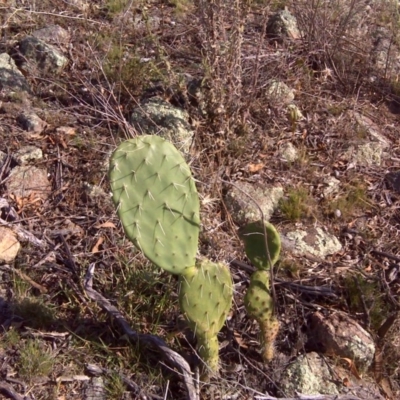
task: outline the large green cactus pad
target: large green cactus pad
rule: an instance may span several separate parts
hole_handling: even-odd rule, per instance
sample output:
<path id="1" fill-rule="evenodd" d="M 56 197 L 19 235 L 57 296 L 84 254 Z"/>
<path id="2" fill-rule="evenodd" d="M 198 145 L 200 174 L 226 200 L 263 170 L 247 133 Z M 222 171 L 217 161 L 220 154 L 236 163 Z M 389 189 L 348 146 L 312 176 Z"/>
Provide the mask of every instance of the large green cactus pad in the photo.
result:
<path id="1" fill-rule="evenodd" d="M 281 242 L 279 234 L 273 225 L 268 222 L 265 222 L 265 228 L 267 235 L 267 240 L 269 256 L 266 250 L 263 225 L 262 221 L 257 221 L 248 224 L 239 232 L 240 236 L 244 243 L 246 255 L 257 269 L 264 270 L 268 270 L 276 263 L 279 258 L 281 247 Z"/>
<path id="2" fill-rule="evenodd" d="M 197 191 L 189 167 L 178 150 L 169 142 L 158 136 L 147 135 L 138 137 L 121 143 L 111 157 L 109 173 L 113 195 L 113 200 L 127 236 L 154 264 L 174 274 L 179 274 L 195 264 L 195 258 L 198 246 L 199 224 L 199 201 Z"/>
<path id="3" fill-rule="evenodd" d="M 198 340 L 198 351 L 201 357 L 212 372 L 218 371 L 218 344 L 217 335 L 224 323 L 231 307 L 233 292 L 233 287 L 231 275 L 228 267 L 224 264 L 207 261 L 201 261 L 198 265 L 188 270 L 181 277 L 181 283 L 179 297 L 181 309 L 187 318 L 190 327 L 194 332 Z"/>
<path id="4" fill-rule="evenodd" d="M 266 361 L 272 360 L 274 356 L 274 343 L 279 331 L 279 322 L 275 316 L 273 299 L 270 293 L 269 284 L 269 271 L 260 270 L 253 273 L 250 280 L 250 284 L 244 299 L 245 306 L 249 314 L 256 319 L 260 326 L 262 343 L 263 345 L 263 356 Z"/>

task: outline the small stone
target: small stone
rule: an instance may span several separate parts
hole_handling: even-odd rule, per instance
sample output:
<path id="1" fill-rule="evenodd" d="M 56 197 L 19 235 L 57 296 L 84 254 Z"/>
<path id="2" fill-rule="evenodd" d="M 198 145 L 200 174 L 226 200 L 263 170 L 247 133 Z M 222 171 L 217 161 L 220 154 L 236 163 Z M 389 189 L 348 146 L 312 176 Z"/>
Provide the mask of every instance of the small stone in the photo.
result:
<path id="1" fill-rule="evenodd" d="M 340 210 L 339 209 L 335 209 L 334 214 L 334 215 L 336 218 L 340 218 L 341 216 L 342 215 Z"/>
<path id="2" fill-rule="evenodd" d="M 343 312 L 338 311 L 326 316 L 319 312 L 314 313 L 311 318 L 310 329 L 310 343 L 317 349 L 329 355 L 352 359 L 360 371 L 366 371 L 371 365 L 373 361 L 375 352 L 375 344 L 371 335 L 356 322 Z"/>
<path id="3" fill-rule="evenodd" d="M 249 183 L 245 182 L 236 182 L 235 186 L 231 186 L 225 197 L 225 203 L 235 223 L 239 225 L 257 221 L 261 219 L 260 211 L 259 210 L 254 203 L 245 193 L 251 196 L 259 205 L 263 212 L 265 220 L 269 220 L 269 219 L 283 196 L 283 188 L 280 186 L 270 187 L 268 188 L 256 187 Z M 241 190 L 238 189 L 239 186 Z"/>
<path id="4" fill-rule="evenodd" d="M 4 92 L 9 94 L 22 92 L 31 93 L 30 87 L 23 74 L 19 70 L 16 65 L 13 59 L 6 53 L 2 53 L 0 56 L 0 89 Z"/>
<path id="5" fill-rule="evenodd" d="M 290 240 L 294 242 L 294 246 L 297 251 L 301 253 L 309 253 L 315 256 L 323 258 L 329 255 L 335 254 L 341 250 L 342 246 L 338 239 L 334 236 L 325 232 L 321 227 L 316 227 L 309 230 L 310 231 L 298 230 L 286 233 L 286 237 Z"/>
<path id="6" fill-rule="evenodd" d="M 297 149 L 294 147 L 292 143 L 288 142 L 282 146 L 281 147 L 278 152 L 279 156 L 280 157 L 285 161 L 289 163 L 296 161 L 299 157 Z"/>
<path id="7" fill-rule="evenodd" d="M 340 184 L 340 181 L 334 177 L 330 176 L 331 177 L 327 177 L 324 181 L 325 188 L 323 189 L 323 193 L 324 197 L 328 197 L 337 192 L 338 192 Z"/>
<path id="8" fill-rule="evenodd" d="M 273 105 L 287 105 L 291 104 L 295 97 L 295 91 L 287 86 L 284 82 L 273 80 L 268 86 L 266 90 L 266 94 L 268 98 Z"/>
<path id="9" fill-rule="evenodd" d="M 51 185 L 48 179 L 46 170 L 38 168 L 34 166 L 17 166 L 11 170 L 10 174 L 6 183 L 7 190 L 9 193 L 21 198 L 25 198 L 30 196 L 44 200 L 47 199 L 51 192 Z"/>
<path id="10" fill-rule="evenodd" d="M 17 121 L 24 130 L 27 131 L 37 133 L 39 134 L 43 132 L 47 125 L 35 112 L 31 111 L 25 111 L 23 112 L 17 116 Z"/>
<path id="11" fill-rule="evenodd" d="M 43 159 L 43 154 L 41 149 L 34 146 L 29 145 L 23 147 L 17 151 L 14 155 L 14 159 L 21 165 L 25 165 L 32 161 L 39 161 Z"/>
<path id="12" fill-rule="evenodd" d="M 32 33 L 33 36 L 49 44 L 54 44 L 60 46 L 67 46 L 70 41 L 71 37 L 70 33 L 59 25 L 51 25 L 44 28 L 37 30 Z"/>
<path id="13" fill-rule="evenodd" d="M 40 72 L 46 72 L 56 74 L 61 72 L 68 62 L 68 59 L 61 54 L 56 48 L 33 36 L 28 36 L 21 41 L 19 45 L 19 50 L 23 57 L 23 63 L 21 68 L 29 72 L 36 69 Z"/>
<path id="14" fill-rule="evenodd" d="M 184 110 L 173 106 L 169 103 L 159 98 L 155 97 L 144 102 L 134 110 L 131 116 L 130 121 L 139 134 L 152 134 L 160 136 L 174 144 L 176 148 L 182 152 L 185 157 L 189 157 L 190 147 L 193 141 L 194 133 L 189 123 L 189 114 Z"/>
<path id="15" fill-rule="evenodd" d="M 21 247 L 13 231 L 5 227 L 0 227 L 0 263 L 12 263 L 17 255 L 20 248 Z"/>
<path id="16" fill-rule="evenodd" d="M 286 9 L 284 9 L 277 12 L 271 16 L 268 20 L 266 30 L 268 36 L 280 42 L 284 41 L 285 38 L 290 39 L 299 39 L 301 36 L 300 31 L 299 31 L 296 18 Z"/>

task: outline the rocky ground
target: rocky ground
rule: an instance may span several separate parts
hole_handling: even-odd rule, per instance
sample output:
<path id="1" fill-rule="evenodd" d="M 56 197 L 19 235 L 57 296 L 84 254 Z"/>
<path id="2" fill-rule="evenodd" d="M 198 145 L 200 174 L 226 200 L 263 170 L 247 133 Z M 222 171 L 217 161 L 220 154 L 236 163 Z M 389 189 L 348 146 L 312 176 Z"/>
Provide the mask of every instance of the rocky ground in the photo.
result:
<path id="1" fill-rule="evenodd" d="M 0 397 L 16 399 L 316 399 L 385 399 L 400 397 L 399 247 L 400 139 L 400 64 L 399 9 L 396 1 L 223 1 L 103 0 L 88 2 L 81 0 L 29 2 L 21 0 L 5 0 L 0 6 L 1 35 L 0 54 Z M 153 267 L 125 237 L 111 200 L 107 166 L 111 153 L 122 140 L 144 134 L 159 134 L 174 143 L 190 165 L 201 200 L 202 225 L 198 256 L 229 264 L 234 282 L 234 303 L 220 336 L 220 374 L 207 382 L 198 382 L 195 340 L 178 308 L 178 279 Z M 245 255 L 237 231 L 246 222 L 260 219 L 260 210 L 281 234 L 282 254 L 274 270 L 276 315 L 281 325 L 272 362 L 265 363 L 260 355 L 259 327 L 247 314 L 242 300 L 254 268 Z"/>

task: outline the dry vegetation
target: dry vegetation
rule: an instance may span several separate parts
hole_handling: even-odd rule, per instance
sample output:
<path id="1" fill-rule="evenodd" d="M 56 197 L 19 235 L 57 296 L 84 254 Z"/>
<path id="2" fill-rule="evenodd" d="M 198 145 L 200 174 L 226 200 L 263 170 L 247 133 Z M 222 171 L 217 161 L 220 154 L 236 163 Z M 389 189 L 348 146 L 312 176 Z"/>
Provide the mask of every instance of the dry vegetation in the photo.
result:
<path id="1" fill-rule="evenodd" d="M 66 51 L 71 63 L 59 77 L 37 75 L 32 71 L 27 77 L 35 92 L 34 105 L 41 108 L 49 127 L 40 137 L 29 136 L 16 127 L 13 115 L 1 114 L 0 150 L 12 152 L 29 143 L 43 148 L 51 180 L 62 166 L 64 187 L 43 204 L 14 204 L 27 228 L 56 247 L 43 264 L 44 254 L 31 246 L 24 246 L 13 267 L 1 270 L 9 306 L 0 337 L 0 379 L 11 376 L 17 392 L 31 393 L 37 399 L 81 399 L 85 383 L 76 378 L 87 373 L 87 364 L 96 364 L 107 370 L 104 381 L 108 399 L 142 398 L 133 382 L 150 398 L 180 399 L 186 397 L 182 382 L 166 365 L 159 363 L 159 354 L 128 343 L 110 317 L 85 295 L 82 285 L 88 265 L 96 263 L 94 287 L 115 304 L 136 331 L 157 335 L 194 365 L 192 337 L 179 315 L 176 278 L 153 268 L 125 238 L 109 201 L 86 196 L 82 183 L 97 185 L 109 192 L 105 163 L 109 154 L 122 139 L 138 134 L 125 121 L 141 99 L 155 93 L 188 110 L 195 133 L 191 164 L 203 202 L 200 252 L 214 260 L 246 260 L 234 226 L 222 201 L 225 181 L 241 179 L 257 183 L 282 183 L 287 194 L 271 221 L 283 232 L 298 222 L 308 227 L 320 222 L 341 240 L 344 251 L 326 260 L 314 261 L 284 255 L 278 266 L 277 277 L 310 286 L 329 286 L 337 297 L 312 296 L 277 284 L 279 318 L 283 325 L 277 345 L 278 358 L 270 365 L 264 365 L 257 350 L 257 329 L 244 313 L 242 299 L 249 273 L 232 264 L 236 293 L 232 315 L 220 335 L 222 368 L 221 377 L 201 386 L 202 399 L 250 398 L 266 392 L 282 397 L 276 383 L 289 358 L 306 350 L 302 331 L 312 310 L 334 308 L 346 311 L 373 334 L 383 352 L 382 366 L 368 375 L 382 382 L 382 377 L 391 379 L 393 393 L 400 393 L 399 351 L 394 344 L 400 330 L 383 334 L 380 328 L 398 309 L 399 280 L 388 278 L 388 272 L 398 268 L 399 196 L 389 189 L 384 178 L 386 172 L 396 170 L 399 158 L 399 78 L 389 73 L 392 58 L 387 58 L 388 71 L 376 71 L 371 55 L 374 24 L 389 28 L 393 45 L 398 44 L 399 16 L 394 2 L 373 1 L 368 14 L 363 1 L 185 0 L 97 0 L 83 13 L 65 1 L 16 2 L 13 8 L 0 6 L 1 50 L 11 52 L 17 41 L 36 29 L 56 23 L 72 33 L 72 42 Z M 348 142 L 361 140 L 364 133 L 356 130 L 348 115 L 352 110 L 370 115 L 392 142 L 389 158 L 380 166 L 351 168 L 342 156 Z M 280 43 L 268 39 L 264 34 L 269 14 L 287 5 L 297 18 L 304 38 Z M 296 89 L 296 103 L 307 118 L 299 121 L 288 116 L 283 107 L 270 107 L 265 87 L 273 79 L 281 80 Z M 322 178 L 337 172 L 343 185 L 336 198 L 322 198 Z M 188 99 L 184 73 L 202 81 L 202 106 Z M 301 157 L 292 163 L 285 163 L 277 157 L 277 147 L 290 142 L 300 150 Z M 76 134 L 61 141 L 53 129 L 61 125 L 75 126 Z M 58 233 L 68 219 L 81 229 L 62 238 Z M 253 173 L 250 165 L 264 165 Z M 337 209 L 341 211 L 340 219 L 334 216 Z"/>

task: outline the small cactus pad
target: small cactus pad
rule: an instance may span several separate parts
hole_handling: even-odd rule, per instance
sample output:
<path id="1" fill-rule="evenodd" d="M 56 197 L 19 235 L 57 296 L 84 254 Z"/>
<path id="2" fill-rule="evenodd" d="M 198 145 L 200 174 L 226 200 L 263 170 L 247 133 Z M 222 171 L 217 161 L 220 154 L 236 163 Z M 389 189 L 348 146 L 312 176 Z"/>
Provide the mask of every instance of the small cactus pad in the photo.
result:
<path id="1" fill-rule="evenodd" d="M 198 340 L 198 348 L 199 354 L 212 372 L 217 372 L 218 368 L 218 344 L 217 335 L 225 322 L 231 306 L 233 293 L 233 285 L 231 275 L 229 269 L 226 265 L 219 263 L 214 263 L 206 260 L 201 262 L 194 267 L 187 270 L 181 277 L 181 283 L 179 296 L 180 306 L 188 321 L 190 327 L 194 332 Z"/>
<path id="2" fill-rule="evenodd" d="M 128 140 L 120 144 L 111 157 L 109 173 L 114 202 L 127 237 L 156 265 L 174 274 L 179 274 L 195 264 L 195 258 L 198 245 L 199 225 L 199 201 L 197 191 L 189 167 L 178 150 L 169 142 L 158 136 L 147 135 Z"/>
<path id="3" fill-rule="evenodd" d="M 256 319 L 260 326 L 263 346 L 263 356 L 266 361 L 272 360 L 274 356 L 274 343 L 279 331 L 279 322 L 274 314 L 274 305 L 272 296 L 270 295 L 269 284 L 269 271 L 260 270 L 253 273 L 250 280 L 250 284 L 244 299 L 245 306 L 249 314 Z"/>
<path id="4" fill-rule="evenodd" d="M 245 245 L 245 251 L 247 256 L 256 268 L 260 270 L 269 270 L 272 262 L 272 266 L 276 263 L 279 258 L 281 246 L 281 242 L 279 234 L 273 225 L 268 222 L 265 222 L 265 228 L 267 235 L 267 240 L 269 255 L 267 254 L 266 250 L 263 225 L 262 221 L 257 221 L 247 224 L 239 233 L 239 234 Z"/>

